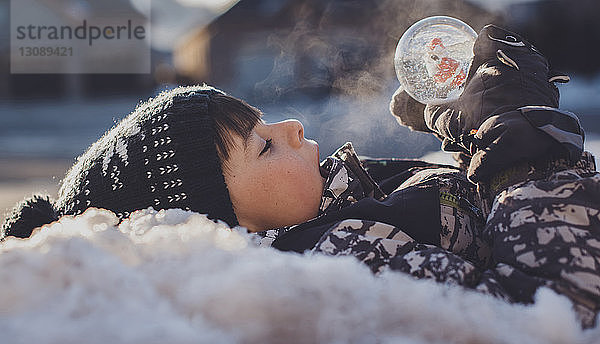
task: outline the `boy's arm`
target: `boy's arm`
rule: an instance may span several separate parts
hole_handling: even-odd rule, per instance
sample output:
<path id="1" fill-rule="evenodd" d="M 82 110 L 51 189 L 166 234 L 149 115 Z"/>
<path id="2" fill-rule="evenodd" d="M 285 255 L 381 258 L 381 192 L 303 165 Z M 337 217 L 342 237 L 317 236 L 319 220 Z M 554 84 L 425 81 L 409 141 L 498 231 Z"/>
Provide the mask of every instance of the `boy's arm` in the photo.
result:
<path id="1" fill-rule="evenodd" d="M 541 166 L 557 159 L 572 164 L 580 158 L 583 146 L 583 131 L 576 116 L 558 109 L 559 93 L 552 81 L 565 81 L 563 77 L 551 75 L 546 59 L 529 43 L 516 34 L 488 24 L 481 30 L 474 46 L 474 58 L 464 91 L 457 101 L 435 106 L 424 106 L 422 123 L 418 121 L 416 112 L 392 113 L 398 117 L 404 117 L 403 122 L 412 123 L 415 129 L 424 130 L 422 124 L 442 140 L 442 148 L 447 151 L 460 152 L 470 157 L 468 175 L 471 181 L 487 185 L 505 170 L 531 162 Z M 399 106 L 408 96 L 401 93 L 395 95 L 390 106 L 392 110 L 415 108 L 415 106 Z"/>
<path id="2" fill-rule="evenodd" d="M 406 273 L 419 278 L 429 278 L 437 281 L 470 287 L 474 287 L 478 283 L 481 272 L 474 264 L 442 248 L 431 245 L 417 243 L 408 235 L 394 226 L 380 222 L 354 219 L 348 219 L 338 223 L 330 228 L 313 248 L 312 252 L 336 256 L 353 256 L 363 262 L 375 273 L 379 273 L 389 269 Z"/>

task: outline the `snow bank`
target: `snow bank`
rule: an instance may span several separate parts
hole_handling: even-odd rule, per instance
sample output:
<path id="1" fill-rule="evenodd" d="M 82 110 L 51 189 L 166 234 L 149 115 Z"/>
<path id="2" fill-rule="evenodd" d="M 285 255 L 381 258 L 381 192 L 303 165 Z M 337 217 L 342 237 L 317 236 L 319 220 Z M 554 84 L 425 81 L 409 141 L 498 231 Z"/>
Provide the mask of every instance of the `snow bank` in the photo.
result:
<path id="1" fill-rule="evenodd" d="M 375 278 L 367 268 L 350 257 L 303 256 L 257 247 L 251 237 L 240 230 L 232 231 L 222 224 L 215 224 L 202 215 L 179 210 L 159 211 L 148 210 L 137 212 L 117 227 L 117 217 L 107 210 L 91 209 L 77 217 L 66 217 L 42 229 L 28 240 L 10 239 L 0 245 L 0 332 L 3 343 L 286 343 L 466 343 L 591 343 L 599 339 L 600 329 L 583 331 L 578 327 L 568 300 L 548 290 L 539 291 L 536 306 L 510 305 L 490 297 L 427 281 L 420 281 L 399 273 L 387 273 Z"/>

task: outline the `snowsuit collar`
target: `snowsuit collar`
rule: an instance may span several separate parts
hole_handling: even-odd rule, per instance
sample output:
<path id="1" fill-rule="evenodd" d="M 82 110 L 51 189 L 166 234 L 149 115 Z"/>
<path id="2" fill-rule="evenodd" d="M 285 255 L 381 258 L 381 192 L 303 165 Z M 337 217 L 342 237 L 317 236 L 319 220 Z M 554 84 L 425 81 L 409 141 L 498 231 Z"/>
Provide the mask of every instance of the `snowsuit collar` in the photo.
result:
<path id="1" fill-rule="evenodd" d="M 321 173 L 326 180 L 319 210 L 319 215 L 341 209 L 365 197 L 372 197 L 379 199 L 385 196 L 379 186 L 363 168 L 358 157 L 353 148 L 351 142 L 347 142 L 330 156 L 321 162 Z"/>

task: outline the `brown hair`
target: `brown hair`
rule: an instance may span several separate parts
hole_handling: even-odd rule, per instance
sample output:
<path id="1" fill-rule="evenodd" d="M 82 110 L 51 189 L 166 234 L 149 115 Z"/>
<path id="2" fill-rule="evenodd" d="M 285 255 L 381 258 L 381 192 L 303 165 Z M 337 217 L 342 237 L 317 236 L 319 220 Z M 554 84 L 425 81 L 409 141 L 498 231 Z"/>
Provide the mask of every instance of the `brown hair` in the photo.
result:
<path id="1" fill-rule="evenodd" d="M 254 128 L 260 120 L 262 112 L 244 101 L 231 96 L 219 93 L 211 96 L 210 112 L 215 122 L 215 143 L 223 172 L 227 171 L 227 161 L 234 146 L 233 135 L 237 135 L 245 141 L 249 138 Z"/>

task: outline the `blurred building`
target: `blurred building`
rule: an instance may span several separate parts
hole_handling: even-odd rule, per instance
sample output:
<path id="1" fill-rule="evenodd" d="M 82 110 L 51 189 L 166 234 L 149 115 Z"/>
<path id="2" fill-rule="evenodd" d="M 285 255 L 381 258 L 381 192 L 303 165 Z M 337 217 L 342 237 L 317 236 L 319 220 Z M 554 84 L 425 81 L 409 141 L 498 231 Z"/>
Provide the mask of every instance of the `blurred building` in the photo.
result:
<path id="1" fill-rule="evenodd" d="M 361 0 L 242 0 L 208 26 L 199 28 L 181 39 L 174 53 L 174 64 L 177 72 L 186 82 L 205 82 L 216 85 L 254 102 L 263 102 L 282 97 L 301 95 L 319 97 L 334 93 L 353 94 L 359 89 L 361 94 L 379 91 L 394 79 L 393 56 L 398 39 L 411 24 L 425 17 L 435 15 L 447 15 L 456 17 L 468 23 L 477 30 L 489 22 L 502 23 L 500 18 L 466 1 Z"/>

